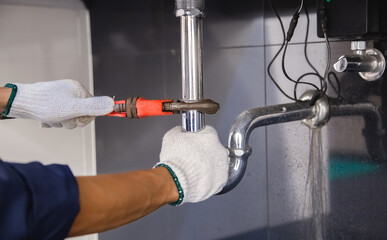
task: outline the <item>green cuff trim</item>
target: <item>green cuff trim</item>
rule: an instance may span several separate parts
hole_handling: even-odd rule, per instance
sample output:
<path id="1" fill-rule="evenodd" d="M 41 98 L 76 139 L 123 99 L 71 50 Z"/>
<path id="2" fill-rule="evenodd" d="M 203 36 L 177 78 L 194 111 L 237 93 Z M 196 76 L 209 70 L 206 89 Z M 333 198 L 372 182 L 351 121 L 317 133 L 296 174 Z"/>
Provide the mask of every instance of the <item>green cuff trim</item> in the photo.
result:
<path id="1" fill-rule="evenodd" d="M 161 163 L 159 164 L 158 164 L 154 167 L 163 167 L 167 169 L 171 175 L 174 181 L 177 188 L 179 194 L 179 198 L 178 201 L 171 203 L 169 205 L 176 206 L 180 205 L 183 201 L 184 197 L 184 193 L 179 181 L 178 178 L 174 172 L 168 165 Z"/>
<path id="2" fill-rule="evenodd" d="M 0 115 L 4 118 L 7 117 L 7 116 L 9 113 L 13 102 L 17 93 L 17 86 L 13 84 L 8 83 L 3 87 L 11 88 L 12 90 L 12 92 L 9 99 L 5 109 L 3 113 Z"/>

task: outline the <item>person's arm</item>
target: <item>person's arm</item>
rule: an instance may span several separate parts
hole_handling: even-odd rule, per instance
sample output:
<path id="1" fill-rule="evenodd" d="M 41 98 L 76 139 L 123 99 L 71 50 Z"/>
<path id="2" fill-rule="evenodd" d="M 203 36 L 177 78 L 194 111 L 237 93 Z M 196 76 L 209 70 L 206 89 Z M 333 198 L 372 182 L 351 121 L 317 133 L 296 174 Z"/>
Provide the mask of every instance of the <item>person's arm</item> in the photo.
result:
<path id="1" fill-rule="evenodd" d="M 70 229 L 75 218 L 79 212 L 79 197 L 78 186 L 76 180 L 68 166 L 55 164 L 51 165 L 43 165 L 37 162 L 25 163 L 18 163 L 4 162 L 0 160 L 0 239 L 39 239 L 43 240 L 52 239 L 63 239 L 67 237 Z"/>
<path id="2" fill-rule="evenodd" d="M 7 104 L 12 91 L 12 89 L 11 88 L 1 87 L 0 88 L 0 113 L 2 113 L 4 111 Z"/>
<path id="3" fill-rule="evenodd" d="M 80 200 L 80 211 L 71 228 L 69 236 L 76 236 L 84 234 L 105 231 L 129 223 L 150 213 L 168 203 L 175 205 L 198 202 L 202 201 L 221 191 L 228 179 L 228 151 L 220 144 L 216 130 L 209 126 L 197 133 L 182 132 L 181 126 L 174 128 L 164 135 L 160 157 L 160 161 L 155 169 L 120 174 L 116 174 L 77 178 Z"/>
<path id="4" fill-rule="evenodd" d="M 127 173 L 103 175 L 86 177 L 77 177 L 80 199 L 80 211 L 75 220 L 71 228 L 69 235 L 71 237 L 85 234 L 105 231 L 131 222 L 140 218 L 154 211 L 165 204 L 177 201 L 179 195 L 175 184 L 168 170 L 161 167 L 154 169 Z"/>

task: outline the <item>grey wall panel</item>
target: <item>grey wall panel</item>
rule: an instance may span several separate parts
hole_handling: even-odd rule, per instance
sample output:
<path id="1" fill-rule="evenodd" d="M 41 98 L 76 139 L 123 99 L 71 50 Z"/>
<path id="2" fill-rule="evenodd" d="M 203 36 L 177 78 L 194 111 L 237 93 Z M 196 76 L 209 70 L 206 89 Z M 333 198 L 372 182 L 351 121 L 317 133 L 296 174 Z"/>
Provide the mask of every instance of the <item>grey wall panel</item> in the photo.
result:
<path id="1" fill-rule="evenodd" d="M 283 35 L 280 23 L 278 19 L 270 7 L 266 6 L 265 19 L 265 44 L 271 45 L 276 44 L 281 44 L 283 40 Z M 291 43 L 302 43 L 305 41 L 307 22 L 307 18 L 303 10 L 299 18 L 297 27 L 291 40 Z M 322 42 L 325 40 L 317 37 L 316 11 L 313 7 L 309 6 L 309 11 L 311 11 L 309 14 L 310 23 L 309 25 L 308 42 Z M 279 11 L 280 16 L 283 23 L 285 34 L 289 28 L 289 24 L 292 18 L 293 13 L 288 10 Z M 278 9 L 278 3 L 276 7 Z M 276 5 L 273 3 L 274 7 Z"/>
<path id="2" fill-rule="evenodd" d="M 264 2 L 263 0 L 253 1 L 246 1 L 236 4 L 235 1 L 229 0 L 214 0 L 206 2 L 206 16 L 204 22 L 204 26 L 205 42 L 204 47 L 214 48 L 225 47 L 252 46 L 264 46 L 263 22 L 263 10 Z"/>

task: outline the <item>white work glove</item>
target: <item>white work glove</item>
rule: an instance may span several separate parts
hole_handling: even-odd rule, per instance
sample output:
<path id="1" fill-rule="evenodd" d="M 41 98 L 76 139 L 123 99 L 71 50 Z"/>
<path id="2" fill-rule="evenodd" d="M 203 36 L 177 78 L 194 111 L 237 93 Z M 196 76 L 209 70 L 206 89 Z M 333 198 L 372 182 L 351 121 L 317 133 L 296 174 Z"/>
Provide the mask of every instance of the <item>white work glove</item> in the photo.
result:
<path id="1" fill-rule="evenodd" d="M 70 129 L 77 127 L 83 127 L 92 121 L 96 116 L 108 114 L 113 111 L 114 105 L 113 99 L 105 96 L 101 97 L 93 97 L 78 81 L 67 79 L 63 80 L 44 82 L 40 82 L 32 84 L 13 84 L 17 86 L 17 92 L 9 112 L 8 117 L 27 119 L 34 119 L 40 121 L 43 127 L 63 127 Z"/>
<path id="2" fill-rule="evenodd" d="M 177 202 L 173 205 L 177 205 L 188 202 L 197 202 L 202 201 L 221 191 L 228 179 L 229 162 L 228 159 L 228 151 L 220 142 L 216 131 L 212 126 L 207 126 L 202 131 L 194 133 L 188 132 L 182 132 L 182 127 L 176 127 L 167 132 L 163 138 L 162 147 L 160 155 L 160 161 L 156 166 L 164 164 L 170 167 L 178 179 L 178 183 L 182 188 L 184 196 L 181 203 Z"/>

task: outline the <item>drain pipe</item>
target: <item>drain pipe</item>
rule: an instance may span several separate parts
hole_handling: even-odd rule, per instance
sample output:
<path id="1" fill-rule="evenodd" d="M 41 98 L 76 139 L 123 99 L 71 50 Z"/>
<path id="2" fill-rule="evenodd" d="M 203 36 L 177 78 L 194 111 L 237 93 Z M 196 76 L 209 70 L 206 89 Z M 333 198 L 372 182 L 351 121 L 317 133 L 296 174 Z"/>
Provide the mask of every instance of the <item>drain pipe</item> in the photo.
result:
<path id="1" fill-rule="evenodd" d="M 312 106 L 310 106 L 310 101 L 315 94 L 315 91 L 308 91 L 300 97 L 301 102 L 263 107 L 249 110 L 242 112 L 236 119 L 230 130 L 228 142 L 229 156 L 230 163 L 229 170 L 229 178 L 226 185 L 219 194 L 227 193 L 237 186 L 243 177 L 247 166 L 247 159 L 251 154 L 252 150 L 248 143 L 249 137 L 251 133 L 255 128 L 263 126 L 300 120 L 310 128 L 317 128 L 321 127 L 327 123 L 331 117 L 341 117 L 358 115 L 363 116 L 366 121 L 367 117 L 372 124 L 371 128 L 376 131 L 375 135 L 383 137 L 386 131 L 383 128 L 381 115 L 378 108 L 371 103 L 363 103 L 340 105 L 331 105 L 327 96 L 323 96 Z M 383 141 L 379 139 L 378 145 L 383 151 Z M 379 153 L 383 156 L 387 155 L 383 152 Z"/>
<path id="2" fill-rule="evenodd" d="M 230 130 L 228 142 L 229 156 L 230 163 L 229 170 L 229 177 L 226 185 L 219 194 L 227 193 L 237 186 L 243 177 L 247 166 L 247 159 L 251 154 L 252 150 L 248 143 L 249 137 L 252 131 L 258 127 L 281 123 L 296 121 L 301 120 L 311 128 L 321 127 L 323 125 L 329 120 L 330 108 L 328 98 L 325 96 L 319 99 L 314 106 L 310 106 L 310 100 L 313 98 L 315 91 L 309 91 L 304 94 L 301 97 L 302 102 L 298 102 L 257 108 L 242 112 L 236 119 Z"/>
<path id="3" fill-rule="evenodd" d="M 181 30 L 181 54 L 182 76 L 182 101 L 188 103 L 194 103 L 203 100 L 203 83 L 202 60 L 202 24 L 205 0 L 175 0 L 176 12 L 175 11 L 176 16 L 180 18 Z M 182 125 L 185 131 L 190 132 L 197 132 L 205 127 L 205 118 L 204 114 L 196 110 L 189 110 L 182 113 Z"/>

